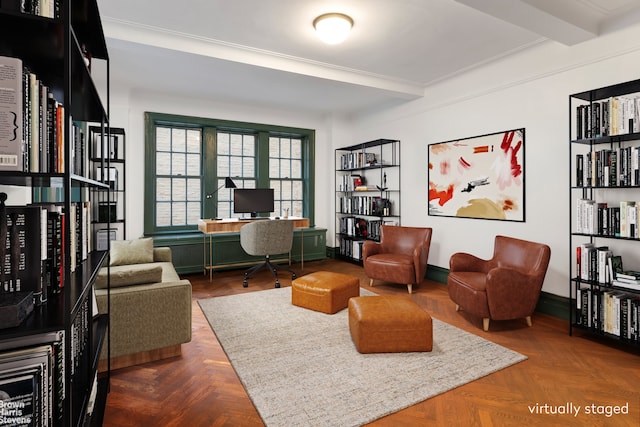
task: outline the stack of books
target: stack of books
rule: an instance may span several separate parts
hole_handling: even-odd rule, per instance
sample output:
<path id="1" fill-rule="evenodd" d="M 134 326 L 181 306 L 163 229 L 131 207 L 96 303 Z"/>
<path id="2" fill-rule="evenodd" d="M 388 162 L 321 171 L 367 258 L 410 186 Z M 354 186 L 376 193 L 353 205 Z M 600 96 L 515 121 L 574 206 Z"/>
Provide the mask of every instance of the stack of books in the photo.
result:
<path id="1" fill-rule="evenodd" d="M 640 271 L 630 270 L 615 273 L 615 278 L 612 282 L 613 287 L 614 286 L 640 291 Z"/>

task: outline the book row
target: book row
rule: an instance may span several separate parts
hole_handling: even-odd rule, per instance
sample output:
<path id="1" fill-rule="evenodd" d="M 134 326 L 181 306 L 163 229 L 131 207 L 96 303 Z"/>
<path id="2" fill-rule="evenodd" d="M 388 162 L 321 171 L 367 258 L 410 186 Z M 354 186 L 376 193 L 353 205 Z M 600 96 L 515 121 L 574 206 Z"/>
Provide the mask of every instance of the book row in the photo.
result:
<path id="1" fill-rule="evenodd" d="M 629 133 L 640 132 L 640 94 L 629 94 L 624 96 L 611 97 L 602 101 L 592 102 L 591 104 L 578 106 L 576 109 L 576 138 L 579 139 L 628 134 Z"/>
<path id="2" fill-rule="evenodd" d="M 585 281 L 597 282 L 602 285 L 610 285 L 635 291 L 640 292 L 640 273 L 632 270 L 624 270 L 621 257 L 618 255 L 614 255 L 608 246 L 601 246 L 597 247 L 591 243 L 584 243 L 576 248 L 576 272 L 579 279 Z"/>
<path id="3" fill-rule="evenodd" d="M 339 219 L 339 230 L 341 234 L 351 237 L 374 240 L 379 240 L 380 236 L 380 226 L 384 223 L 380 220 L 367 220 L 367 219 L 350 216 L 351 217 L 344 217 Z"/>
<path id="4" fill-rule="evenodd" d="M 0 4 L 3 8 L 22 13 L 57 19 L 61 18 L 62 0 L 2 0 Z"/>
<path id="5" fill-rule="evenodd" d="M 606 236 L 629 238 L 639 238 L 640 234 L 638 228 L 638 209 L 640 209 L 640 204 L 633 201 L 620 201 L 616 206 L 611 203 L 599 202 L 589 199 L 581 198 L 577 200 L 576 213 L 576 227 L 575 229 L 577 233 Z"/>
<path id="6" fill-rule="evenodd" d="M 0 238 L 5 237 L 5 242 L 0 242 L 0 289 L 5 292 L 16 292 L 29 291 L 33 292 L 35 306 L 47 302 L 49 296 L 60 293 L 64 285 L 65 247 L 65 241 L 70 241 L 70 270 L 74 272 L 79 262 L 87 259 L 92 243 L 90 228 L 90 202 L 72 203 L 70 209 L 70 231 L 65 230 L 65 212 L 60 204 L 37 204 L 25 206 L 5 206 L 3 199 L 0 203 Z"/>
<path id="7" fill-rule="evenodd" d="M 65 129 L 65 109 L 62 103 L 56 100 L 52 90 L 18 58 L 0 56 L 0 121 L 3 125 L 3 130 L 0 134 L 0 170 L 36 173 L 64 173 L 66 168 L 64 155 L 65 145 L 64 135 Z M 69 141 L 70 145 L 70 172 L 78 175 L 87 176 L 89 172 L 87 145 L 84 130 L 75 123 L 71 122 Z"/>
<path id="8" fill-rule="evenodd" d="M 635 343 L 640 342 L 640 296 L 616 290 L 604 290 L 587 287 L 577 288 L 576 305 L 576 320 L 578 325 L 600 332 L 613 335 L 623 340 Z"/>
<path id="9" fill-rule="evenodd" d="M 362 261 L 362 246 L 365 241 L 359 240 L 340 239 L 339 246 L 340 255 L 346 257 L 351 258 L 355 260 Z"/>
<path id="10" fill-rule="evenodd" d="M 345 170 L 353 169 L 357 169 L 377 165 L 377 159 L 375 153 L 360 152 L 353 152 L 349 153 L 340 155 L 340 169 Z"/>
<path id="11" fill-rule="evenodd" d="M 64 376 L 65 368 L 64 331 L 59 331 L 35 336 L 30 336 L 4 341 L 0 343 L 0 410 L 0 425 L 25 426 L 45 426 L 58 425 L 63 418 L 63 405 L 66 394 Z"/>
<path id="12" fill-rule="evenodd" d="M 392 202 L 388 199 L 377 196 L 348 196 L 339 198 L 339 212 L 345 214 L 353 214 L 377 216 L 388 216 L 392 215 Z"/>
<path id="13" fill-rule="evenodd" d="M 585 154 L 576 154 L 575 177 L 576 187 L 611 187 L 640 186 L 640 147 L 621 147 L 617 149 L 606 149 L 594 150 Z"/>

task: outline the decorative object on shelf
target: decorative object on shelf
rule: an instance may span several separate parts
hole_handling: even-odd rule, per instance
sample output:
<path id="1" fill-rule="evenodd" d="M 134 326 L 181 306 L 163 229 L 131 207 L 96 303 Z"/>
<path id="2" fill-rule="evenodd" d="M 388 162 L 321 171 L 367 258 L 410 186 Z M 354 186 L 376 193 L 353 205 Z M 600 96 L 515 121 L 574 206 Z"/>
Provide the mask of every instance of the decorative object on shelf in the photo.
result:
<path id="1" fill-rule="evenodd" d="M 34 306 L 34 301 L 33 292 L 29 291 L 21 291 L 23 292 L 0 293 L 0 329 L 9 328 L 18 326 L 32 313 Z"/>
<path id="2" fill-rule="evenodd" d="M 473 137 L 432 144 L 428 148 L 428 201 L 429 205 L 428 214 L 432 216 L 444 216 L 525 222 L 525 172 L 524 157 L 525 129 L 521 128 Z"/>

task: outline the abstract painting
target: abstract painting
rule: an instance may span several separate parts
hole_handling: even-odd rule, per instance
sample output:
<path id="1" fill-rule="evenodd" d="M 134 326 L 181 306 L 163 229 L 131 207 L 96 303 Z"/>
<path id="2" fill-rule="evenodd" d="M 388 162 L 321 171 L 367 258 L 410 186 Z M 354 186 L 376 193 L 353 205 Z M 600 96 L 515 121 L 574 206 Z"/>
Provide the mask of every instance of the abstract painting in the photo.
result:
<path id="1" fill-rule="evenodd" d="M 524 153 L 525 129 L 521 128 L 491 134 L 432 144 L 428 145 L 428 215 L 513 221 L 523 222 L 525 218 L 524 177 Z"/>

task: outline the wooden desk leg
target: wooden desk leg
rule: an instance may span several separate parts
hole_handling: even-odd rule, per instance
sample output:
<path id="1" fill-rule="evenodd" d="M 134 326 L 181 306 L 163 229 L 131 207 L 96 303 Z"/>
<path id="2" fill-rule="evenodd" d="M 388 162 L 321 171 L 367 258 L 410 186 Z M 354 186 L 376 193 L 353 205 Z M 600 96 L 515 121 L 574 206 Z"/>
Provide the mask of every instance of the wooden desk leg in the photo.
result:
<path id="1" fill-rule="evenodd" d="M 303 273 L 304 267 L 304 228 L 302 228 L 301 231 L 301 273 Z"/>
<path id="2" fill-rule="evenodd" d="M 212 234 L 209 234 L 209 279 L 210 283 L 212 281 L 213 263 L 213 245 Z"/>
<path id="3" fill-rule="evenodd" d="M 206 275 L 207 271 L 206 255 L 206 234 L 203 234 L 203 275 Z"/>

